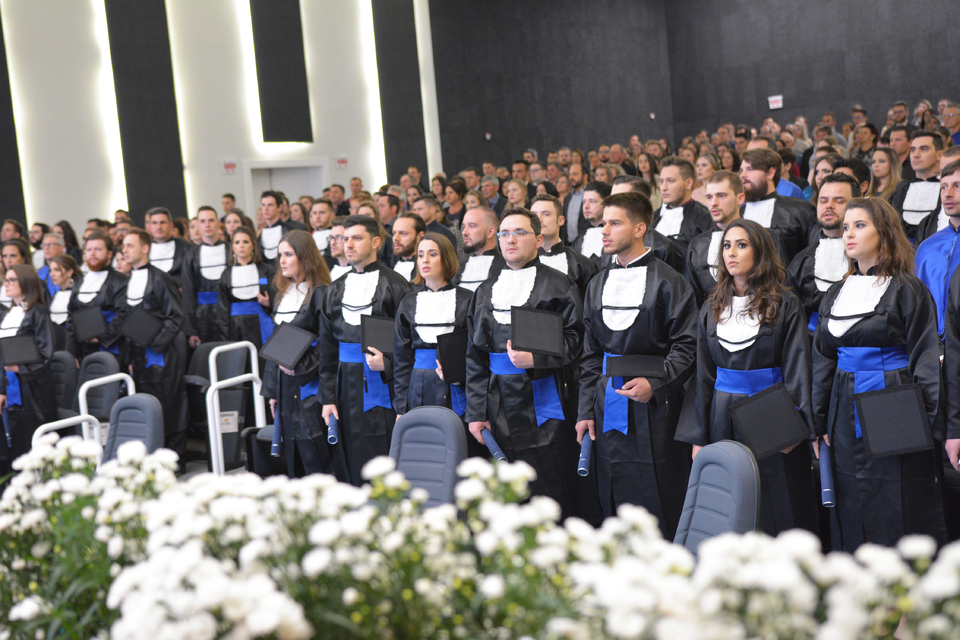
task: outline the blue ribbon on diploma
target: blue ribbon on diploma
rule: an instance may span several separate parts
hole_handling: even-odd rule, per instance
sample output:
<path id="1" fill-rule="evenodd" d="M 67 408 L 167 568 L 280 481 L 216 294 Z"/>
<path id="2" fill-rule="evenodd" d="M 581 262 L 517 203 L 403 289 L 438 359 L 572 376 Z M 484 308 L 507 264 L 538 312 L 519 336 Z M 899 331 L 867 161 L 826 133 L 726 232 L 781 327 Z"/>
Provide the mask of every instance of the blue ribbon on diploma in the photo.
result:
<path id="1" fill-rule="evenodd" d="M 483 429 L 481 432 L 484 442 L 493 458 L 497 461 L 508 461 L 502 450 L 495 440 L 493 435 L 489 429 Z"/>
<path id="2" fill-rule="evenodd" d="M 328 429 L 327 440 L 329 444 L 337 444 L 339 440 L 339 434 L 338 421 L 335 415 L 331 414 L 331 415 L 328 421 Z"/>
<path id="3" fill-rule="evenodd" d="M 585 477 L 589 475 L 591 466 L 593 442 L 588 431 L 584 433 L 581 444 L 580 456 L 578 463 L 578 475 Z"/>
<path id="4" fill-rule="evenodd" d="M 833 459 L 831 447 L 827 445 L 825 441 L 821 441 L 819 447 L 819 461 L 821 485 L 821 493 L 822 505 L 825 507 L 835 507 L 836 501 L 834 488 Z"/>

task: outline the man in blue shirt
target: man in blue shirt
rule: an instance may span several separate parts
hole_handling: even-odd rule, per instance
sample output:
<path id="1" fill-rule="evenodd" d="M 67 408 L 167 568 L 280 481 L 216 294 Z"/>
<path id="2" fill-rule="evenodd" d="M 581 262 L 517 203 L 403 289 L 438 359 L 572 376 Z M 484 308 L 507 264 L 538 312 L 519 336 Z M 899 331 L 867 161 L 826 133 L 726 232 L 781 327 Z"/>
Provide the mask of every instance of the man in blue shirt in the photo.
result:
<path id="1" fill-rule="evenodd" d="M 915 258 L 917 277 L 926 284 L 933 296 L 937 309 L 938 332 L 942 341 L 944 334 L 944 320 L 950 280 L 960 263 L 960 232 L 960 160 L 954 160 L 941 169 L 940 185 L 941 203 L 949 222 L 947 226 L 932 235 L 920 245 Z"/>
<path id="2" fill-rule="evenodd" d="M 788 179 L 781 179 L 776 186 L 776 191 L 780 196 L 804 199 L 803 190 Z M 754 138 L 747 144 L 747 150 L 758 149 L 768 149 L 773 152 L 777 153 L 779 149 L 775 140 L 768 136 L 761 135 Z"/>

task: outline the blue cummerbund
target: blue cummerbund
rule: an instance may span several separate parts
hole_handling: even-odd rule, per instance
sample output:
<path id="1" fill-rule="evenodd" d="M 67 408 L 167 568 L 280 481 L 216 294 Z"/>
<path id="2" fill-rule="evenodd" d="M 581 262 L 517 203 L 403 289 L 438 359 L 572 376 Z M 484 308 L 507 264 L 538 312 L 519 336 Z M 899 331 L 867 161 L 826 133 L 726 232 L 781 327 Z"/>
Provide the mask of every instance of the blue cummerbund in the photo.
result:
<path id="1" fill-rule="evenodd" d="M 339 362 L 346 363 L 362 364 L 364 372 L 364 413 L 376 407 L 387 409 L 392 409 L 389 387 L 383 380 L 379 372 L 372 371 L 367 364 L 366 359 L 362 351 L 360 343 L 351 343 L 339 342 Z"/>
<path id="2" fill-rule="evenodd" d="M 783 381 L 782 371 L 780 367 L 751 370 L 734 370 L 717 367 L 715 389 L 726 393 L 747 395 L 751 396 L 770 387 L 779 382 Z"/>
<path id="3" fill-rule="evenodd" d="M 886 385 L 884 372 L 897 370 L 909 366 L 909 357 L 904 346 L 894 346 L 890 347 L 838 347 L 838 368 L 843 371 L 854 374 L 854 393 L 859 393 L 884 389 Z M 862 437 L 862 432 L 859 417 L 854 405 L 856 438 Z"/>
<path id="4" fill-rule="evenodd" d="M 531 380 L 535 413 L 538 426 L 542 426 L 547 420 L 552 419 L 564 420 L 565 419 L 554 376 L 551 375 L 537 380 Z M 490 371 L 496 375 L 518 375 L 526 372 L 514 366 L 507 353 L 500 353 L 490 352 Z"/>

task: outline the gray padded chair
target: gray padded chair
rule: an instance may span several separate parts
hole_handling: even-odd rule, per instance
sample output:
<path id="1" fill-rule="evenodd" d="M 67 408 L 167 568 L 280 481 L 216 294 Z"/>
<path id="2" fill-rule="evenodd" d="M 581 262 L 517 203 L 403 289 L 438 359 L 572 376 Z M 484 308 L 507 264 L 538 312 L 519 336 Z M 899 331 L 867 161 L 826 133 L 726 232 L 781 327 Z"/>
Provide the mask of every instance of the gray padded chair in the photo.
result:
<path id="1" fill-rule="evenodd" d="M 138 393 L 118 400 L 113 406 L 110 416 L 110 428 L 108 438 L 101 461 L 105 462 L 115 458 L 119 447 L 126 442 L 133 440 L 143 441 L 149 454 L 163 446 L 163 415 L 161 403 L 154 395 Z"/>
<path id="2" fill-rule="evenodd" d="M 78 372 L 74 356 L 67 351 L 55 351 L 50 361 L 50 368 L 54 378 L 56 403 L 58 408 L 58 419 L 63 419 L 77 414 L 71 408 L 76 397 L 78 386 Z"/>
<path id="3" fill-rule="evenodd" d="M 416 408 L 403 415 L 394 425 L 389 456 L 396 461 L 398 470 L 402 472 L 413 487 L 424 488 L 431 496 L 424 506 L 431 507 L 454 502 L 454 490 L 457 480 L 456 468 L 466 456 L 466 436 L 463 424 L 458 416 L 451 410 L 443 407 L 431 406 Z"/>
<path id="4" fill-rule="evenodd" d="M 702 448 L 693 462 L 683 508 L 674 542 L 684 546 L 696 557 L 699 544 L 706 539 L 727 532 L 744 533 L 756 529 L 760 499 L 760 481 L 758 465 L 752 452 L 743 444 L 729 440 L 724 440 Z"/>
<path id="5" fill-rule="evenodd" d="M 93 353 L 85 357 L 81 363 L 76 390 L 86 382 L 90 380 L 115 374 L 120 372 L 119 364 L 115 356 L 111 353 L 102 351 Z M 92 388 L 87 394 L 88 412 L 101 420 L 106 420 L 111 414 L 111 409 L 117 401 L 120 395 L 121 381 Z M 79 412 L 79 396 L 74 393 L 72 410 Z"/>

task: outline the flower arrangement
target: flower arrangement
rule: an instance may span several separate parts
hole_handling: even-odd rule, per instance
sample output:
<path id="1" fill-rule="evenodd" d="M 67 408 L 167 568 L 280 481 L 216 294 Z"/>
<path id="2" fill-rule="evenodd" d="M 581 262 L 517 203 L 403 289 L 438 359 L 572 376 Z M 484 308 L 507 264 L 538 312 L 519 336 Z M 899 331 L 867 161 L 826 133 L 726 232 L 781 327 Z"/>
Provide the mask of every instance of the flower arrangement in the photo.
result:
<path id="1" fill-rule="evenodd" d="M 905 537 L 896 550 L 866 545 L 855 554 L 821 553 L 816 537 L 796 530 L 773 539 L 761 534 L 721 535 L 702 544 L 698 562 L 683 548 L 662 539 L 655 519 L 642 509 L 626 506 L 597 529 L 574 517 L 562 522 L 554 501 L 527 495 L 535 471 L 524 463 L 496 464 L 472 458 L 461 464 L 455 504 L 426 509 L 427 492 L 411 488 L 389 458 L 373 459 L 363 471 L 368 484 L 358 489 L 321 475 L 300 479 L 199 475 L 179 484 L 174 477 L 175 455 L 165 450 L 147 456 L 142 444 L 128 443 L 119 449 L 118 459 L 96 469 L 97 445 L 53 435 L 16 463 L 16 474 L 0 499 L 0 608 L 0 638 L 273 638 L 283 640 L 314 638 L 467 638 L 768 639 L 821 640 L 892 637 L 935 640 L 960 637 L 960 544 L 937 550 L 929 538 Z"/>

